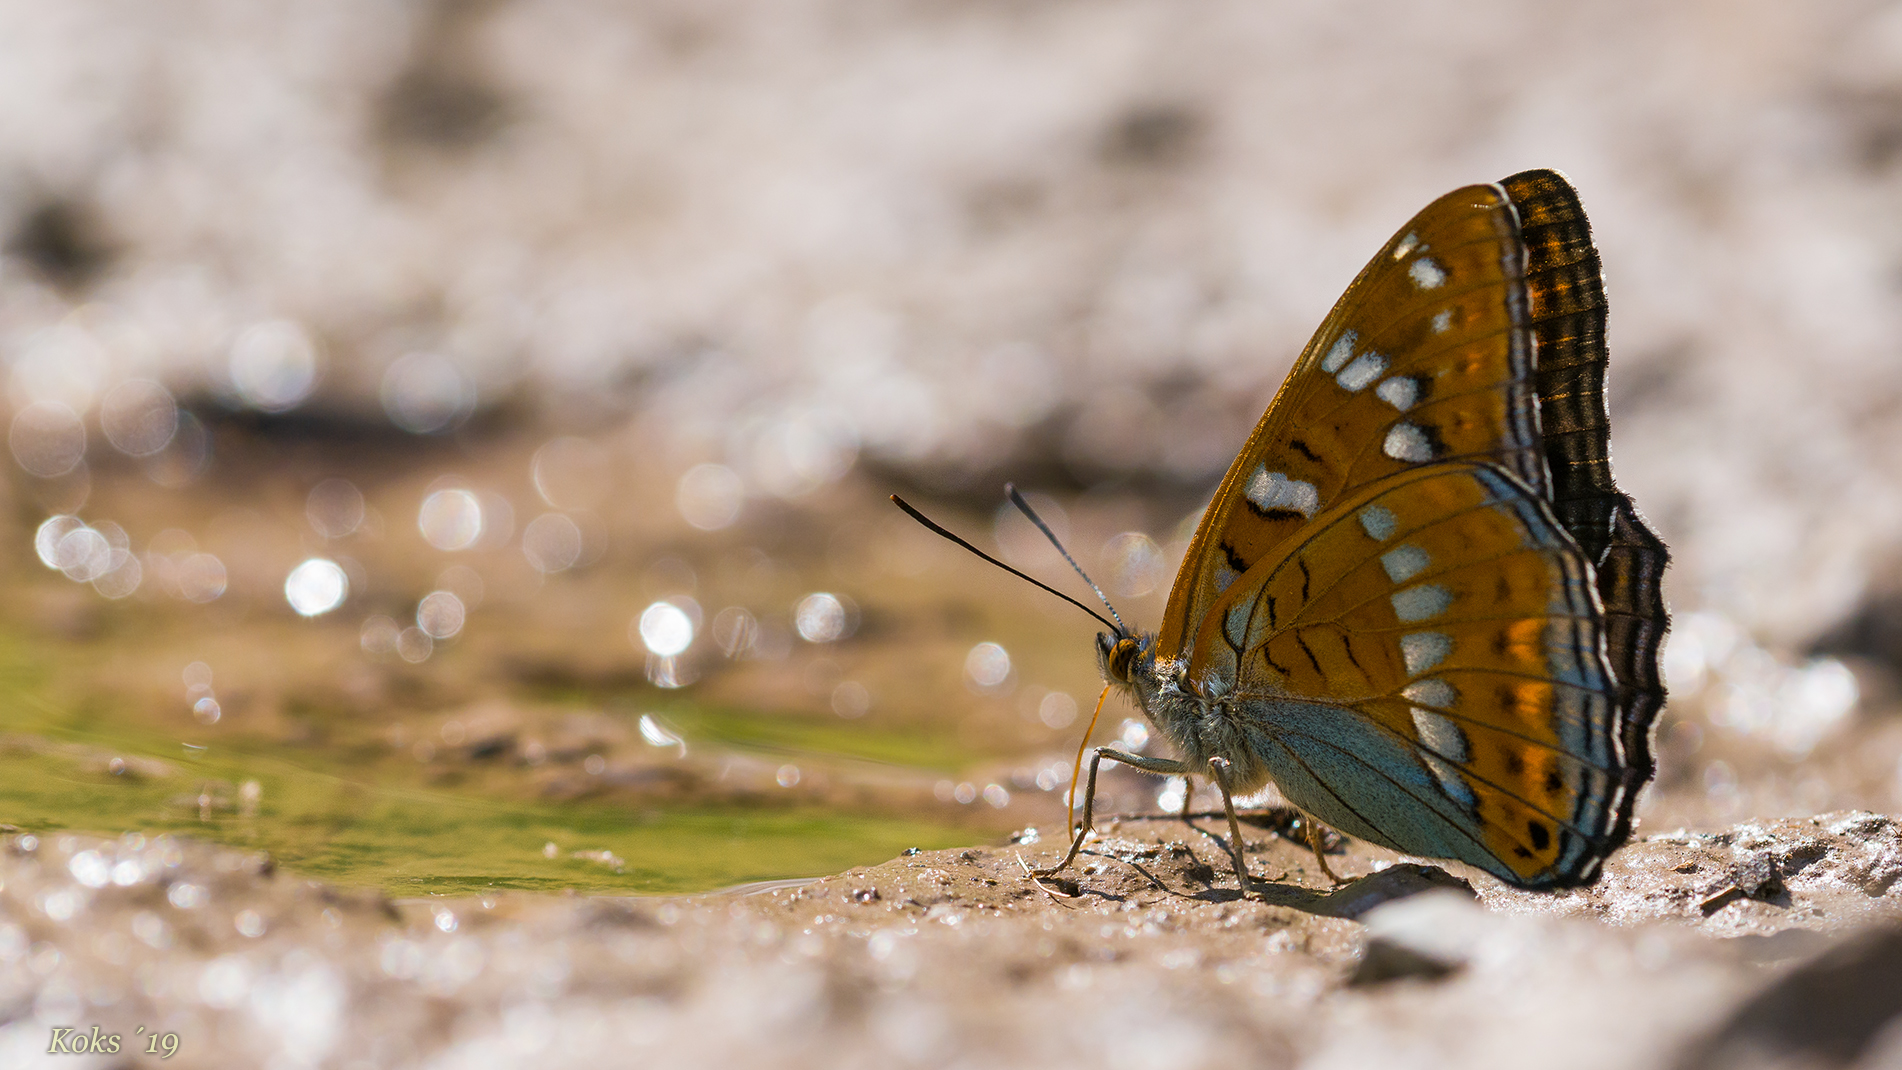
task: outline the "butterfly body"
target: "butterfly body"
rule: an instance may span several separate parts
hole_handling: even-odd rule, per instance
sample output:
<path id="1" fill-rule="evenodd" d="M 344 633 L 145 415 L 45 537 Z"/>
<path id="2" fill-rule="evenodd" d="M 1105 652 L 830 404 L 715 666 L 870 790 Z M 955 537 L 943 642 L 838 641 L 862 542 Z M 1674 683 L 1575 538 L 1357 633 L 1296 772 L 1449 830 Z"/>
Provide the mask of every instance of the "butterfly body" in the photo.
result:
<path id="1" fill-rule="evenodd" d="M 1293 805 L 1343 832 L 1402 852 L 1465 861 L 1525 887 L 1586 884 L 1629 832 L 1635 795 L 1651 773 L 1648 731 L 1663 698 L 1656 657 L 1668 620 L 1659 587 L 1668 552 L 1610 478 L 1602 284 L 1583 213 L 1569 184 L 1554 172 L 1538 171 L 1449 193 L 1414 218 L 1361 273 L 1316 334 L 1217 491 L 1192 542 L 1157 634 L 1100 634 L 1097 654 L 1106 679 L 1141 707 L 1182 760 L 1116 758 L 1156 771 L 1215 772 L 1226 793 L 1251 791 L 1272 780 Z"/>

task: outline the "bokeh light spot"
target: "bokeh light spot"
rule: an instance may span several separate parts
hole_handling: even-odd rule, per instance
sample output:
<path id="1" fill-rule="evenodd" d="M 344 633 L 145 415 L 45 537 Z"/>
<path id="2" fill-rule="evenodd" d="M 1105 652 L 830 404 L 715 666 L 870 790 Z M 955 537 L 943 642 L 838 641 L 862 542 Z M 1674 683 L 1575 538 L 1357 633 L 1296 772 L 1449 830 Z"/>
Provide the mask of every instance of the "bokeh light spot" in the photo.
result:
<path id="1" fill-rule="evenodd" d="M 78 582 L 89 582 L 106 573 L 110 569 L 112 549 L 104 535 L 92 528 L 82 526 L 68 532 L 60 541 L 55 552 L 56 565 L 68 578 Z"/>
<path id="2" fill-rule="evenodd" d="M 378 614 L 366 618 L 360 627 L 359 636 L 360 647 L 367 655 L 386 655 L 396 652 L 402 628 L 396 621 L 387 616 Z"/>
<path id="3" fill-rule="evenodd" d="M 523 529 L 522 549 L 531 566 L 541 573 L 554 573 L 570 568 L 579 560 L 582 550 L 582 534 L 578 525 L 568 516 L 558 513 L 548 513 L 537 517 Z"/>
<path id="4" fill-rule="evenodd" d="M 290 572 L 285 583 L 285 597 L 293 609 L 303 617 L 314 617 L 328 612 L 340 606 L 348 595 L 349 585 L 347 577 L 341 566 L 329 559 L 313 558 L 301 563 Z"/>
<path id="5" fill-rule="evenodd" d="M 1064 729 L 1075 721 L 1078 711 L 1076 700 L 1066 692 L 1052 691 L 1042 697 L 1038 709 L 1038 716 L 1042 722 L 1052 729 Z"/>
<path id="6" fill-rule="evenodd" d="M 1011 679 L 1012 665 L 1008 652 L 1000 645 L 994 642 L 981 642 L 973 647 L 966 656 L 965 673 L 967 681 L 973 688 L 981 692 L 996 692 L 1004 689 Z"/>
<path id="7" fill-rule="evenodd" d="M 73 409 L 60 402 L 38 401 L 23 407 L 16 413 L 10 426 L 9 445 L 16 460 L 28 473 L 41 478 L 53 478 L 67 474 L 80 464 L 85 454 L 86 436 L 83 423 Z"/>
<path id="8" fill-rule="evenodd" d="M 132 457 L 145 457 L 158 453 L 171 443 L 179 428 L 179 411 L 173 395 L 163 385 L 148 379 L 133 379 L 118 384 L 104 396 L 99 413 L 100 424 L 109 442 L 118 450 Z"/>
<path id="9" fill-rule="evenodd" d="M 306 501 L 306 518 L 316 532 L 328 539 L 343 538 L 355 532 L 362 525 L 366 515 L 366 507 L 364 497 L 357 487 L 349 481 L 341 478 L 329 478 L 318 483 L 310 491 Z"/>
<path id="10" fill-rule="evenodd" d="M 116 600 L 126 597 L 136 592 L 143 582 L 143 566 L 135 555 L 115 553 L 113 566 L 104 574 L 93 580 L 93 586 L 103 597 Z"/>
<path id="11" fill-rule="evenodd" d="M 192 602 L 205 603 L 215 600 L 224 594 L 227 587 L 227 571 L 221 559 L 214 555 L 200 552 L 188 555 L 178 564 L 177 581 L 181 596 Z"/>
<path id="12" fill-rule="evenodd" d="M 454 551 L 466 549 L 476 544 L 482 533 L 482 507 L 479 497 L 471 491 L 459 489 L 447 489 L 434 492 L 424 499 L 418 515 L 418 526 L 427 541 L 437 550 Z"/>
<path id="13" fill-rule="evenodd" d="M 847 628 L 847 614 L 843 603 L 837 595 L 824 592 L 816 592 L 803 598 L 795 607 L 795 628 L 802 639 L 814 643 L 829 643 L 844 638 Z"/>
<path id="14" fill-rule="evenodd" d="M 640 640 L 647 650 L 660 657 L 675 657 L 682 653 L 691 645 L 694 635 L 694 622 L 686 611 L 670 602 L 663 601 L 654 603 L 645 609 L 638 619 L 637 627 Z"/>
<path id="15" fill-rule="evenodd" d="M 79 518 L 69 515 L 56 515 L 41 523 L 36 530 L 35 547 L 38 557 L 46 567 L 57 570 L 61 568 L 58 547 L 66 535 L 86 525 Z"/>
<path id="16" fill-rule="evenodd" d="M 433 434 L 455 429 L 474 411 L 478 397 L 474 384 L 455 362 L 437 353 L 419 352 L 408 354 L 395 362 L 385 371 L 380 390 L 381 402 L 388 417 L 399 427 L 414 434 Z"/>
<path id="17" fill-rule="evenodd" d="M 745 487 L 739 476 L 726 466 L 715 464 L 699 464 L 682 475 L 677 485 L 676 504 L 682 516 L 688 523 L 701 530 L 714 531 L 730 527 L 738 518 L 745 501 Z"/>
<path id="18" fill-rule="evenodd" d="M 318 355 L 315 342 L 301 325 L 287 320 L 273 320 L 255 324 L 240 334 L 231 349 L 229 367 L 233 387 L 246 405 L 267 412 L 281 412 L 294 408 L 307 398 L 315 385 L 318 367 Z"/>
<path id="19" fill-rule="evenodd" d="M 412 626 L 404 629 L 398 634 L 394 644 L 395 651 L 404 661 L 414 664 L 420 663 L 428 659 L 433 652 L 434 642 L 430 635 L 419 627 Z"/>
<path id="20" fill-rule="evenodd" d="M 417 625 L 433 640 L 443 640 L 453 637 L 462 630 L 466 617 L 465 607 L 460 599 L 449 591 L 437 590 L 428 594 L 419 602 L 416 614 Z"/>
<path id="21" fill-rule="evenodd" d="M 1104 546 L 1102 558 L 1106 565 L 1107 583 L 1111 593 L 1119 597 L 1139 597 L 1152 593 L 1163 580 L 1167 571 L 1165 558 L 1160 548 L 1148 535 L 1138 532 L 1125 532 L 1111 538 Z"/>
<path id="22" fill-rule="evenodd" d="M 712 636 L 724 655 L 729 658 L 740 658 L 752 652 L 759 633 L 758 620 L 744 607 L 730 606 L 721 610 L 714 618 L 712 625 Z"/>
<path id="23" fill-rule="evenodd" d="M 605 499 L 613 486 L 613 471 L 607 452 L 592 442 L 576 437 L 560 437 L 550 441 L 538 449 L 531 462 L 531 479 L 537 491 L 551 508 L 562 510 L 583 510 L 592 508 Z"/>

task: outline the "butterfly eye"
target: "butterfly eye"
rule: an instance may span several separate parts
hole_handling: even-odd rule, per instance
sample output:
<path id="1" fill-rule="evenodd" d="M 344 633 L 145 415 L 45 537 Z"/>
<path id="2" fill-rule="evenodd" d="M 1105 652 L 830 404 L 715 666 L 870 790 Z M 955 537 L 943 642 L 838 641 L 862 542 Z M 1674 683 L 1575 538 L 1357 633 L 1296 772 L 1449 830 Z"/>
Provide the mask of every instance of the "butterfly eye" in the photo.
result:
<path id="1" fill-rule="evenodd" d="M 1123 638 L 1118 640 L 1110 651 L 1108 662 L 1110 673 L 1119 680 L 1127 683 L 1130 679 L 1132 663 L 1139 649 L 1136 640 L 1129 638 Z"/>

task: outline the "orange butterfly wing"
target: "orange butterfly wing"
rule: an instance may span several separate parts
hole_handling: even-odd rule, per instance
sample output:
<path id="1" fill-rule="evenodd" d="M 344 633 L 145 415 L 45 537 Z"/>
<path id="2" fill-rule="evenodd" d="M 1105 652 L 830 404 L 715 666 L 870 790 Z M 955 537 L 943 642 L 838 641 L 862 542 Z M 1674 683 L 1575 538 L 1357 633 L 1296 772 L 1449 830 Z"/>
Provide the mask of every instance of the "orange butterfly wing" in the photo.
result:
<path id="1" fill-rule="evenodd" d="M 1625 836 L 1617 827 L 1629 793 L 1623 752 L 1612 736 L 1615 683 L 1603 656 L 1603 618 L 1589 566 L 1543 500 L 1496 466 L 1443 461 L 1406 470 L 1349 492 L 1219 598 L 1195 639 L 1199 663 L 1233 687 L 1218 695 L 1224 708 L 1257 736 L 1235 778 L 1244 785 L 1271 777 L 1296 804 L 1351 834 L 1404 851 L 1466 860 L 1526 885 L 1563 884 L 1588 875 Z"/>
<path id="2" fill-rule="evenodd" d="M 1417 215 L 1363 269 L 1319 328 L 1223 480 L 1197 531 L 1169 599 L 1158 638 L 1159 657 L 1176 657 L 1220 592 L 1344 490 L 1423 461 L 1455 458 L 1496 461 L 1542 492 L 1548 481 L 1538 442 L 1537 407 L 1530 334 L 1521 327 L 1527 302 L 1522 268 L 1513 255 L 1520 246 L 1516 214 L 1504 188 L 1473 185 L 1447 194 Z"/>
<path id="3" fill-rule="evenodd" d="M 1660 591 L 1667 551 L 1610 478 L 1604 385 L 1604 303 L 1599 260 L 1575 192 L 1553 171 L 1535 171 L 1442 196 L 1401 229 L 1355 280 L 1313 337 L 1215 495 L 1193 541 L 1168 603 L 1156 650 L 1161 661 L 1189 657 L 1188 678 L 1244 685 L 1241 646 L 1209 641 L 1223 629 L 1221 617 L 1256 598 L 1261 575 L 1230 591 L 1250 569 L 1304 556 L 1288 541 L 1340 502 L 1419 466 L 1482 465 L 1508 475 L 1555 523 L 1544 559 L 1574 555 L 1597 602 L 1590 610 L 1592 663 L 1605 669 L 1611 702 L 1589 706 L 1595 733 L 1574 748 L 1615 740 L 1617 753 L 1593 766 L 1600 781 L 1575 770 L 1563 778 L 1586 809 L 1597 799 L 1609 808 L 1590 820 L 1591 857 L 1562 861 L 1548 838 L 1534 858 L 1564 879 L 1589 879 L 1603 853 L 1626 838 L 1636 790 L 1651 774 L 1648 729 L 1664 697 L 1656 657 L 1668 620 Z M 1330 701 L 1356 701 L 1350 662 L 1334 657 L 1267 687 Z M 1549 720 L 1574 714 L 1493 687 L 1490 716 L 1469 705 L 1468 715 L 1508 718 L 1538 706 Z M 1295 664 L 1286 647 L 1307 634 L 1295 629 L 1262 642 L 1269 663 Z M 1410 731 L 1395 711 L 1414 707 L 1396 704 L 1385 716 L 1399 735 Z M 1557 821 L 1561 816 L 1519 797 L 1512 803 Z M 1482 795 L 1491 771 L 1468 768 Z M 1495 845 L 1502 860 L 1527 844 Z M 1481 824 L 1489 835 L 1525 824 Z M 1392 701 L 1392 687 L 1359 699 Z M 1379 723 L 1379 701 L 1361 711 Z"/>

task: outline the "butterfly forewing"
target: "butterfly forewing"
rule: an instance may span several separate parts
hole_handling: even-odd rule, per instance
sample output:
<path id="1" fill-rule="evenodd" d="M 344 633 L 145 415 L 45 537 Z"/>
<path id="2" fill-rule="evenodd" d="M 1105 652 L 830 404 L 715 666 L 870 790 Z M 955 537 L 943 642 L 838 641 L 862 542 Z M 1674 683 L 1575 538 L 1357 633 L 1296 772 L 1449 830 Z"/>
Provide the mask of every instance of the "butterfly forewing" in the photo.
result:
<path id="1" fill-rule="evenodd" d="M 1230 469 L 1198 529 L 1166 610 L 1157 648 L 1163 657 L 1179 657 L 1221 591 L 1347 490 L 1417 464 L 1454 458 L 1498 463 L 1540 493 L 1546 486 L 1545 458 L 1539 447 L 1537 399 L 1523 275 L 1525 260 L 1516 210 L 1500 186 L 1472 186 L 1447 194 L 1419 214 L 1365 267 L 1307 346 L 1277 397 Z"/>

